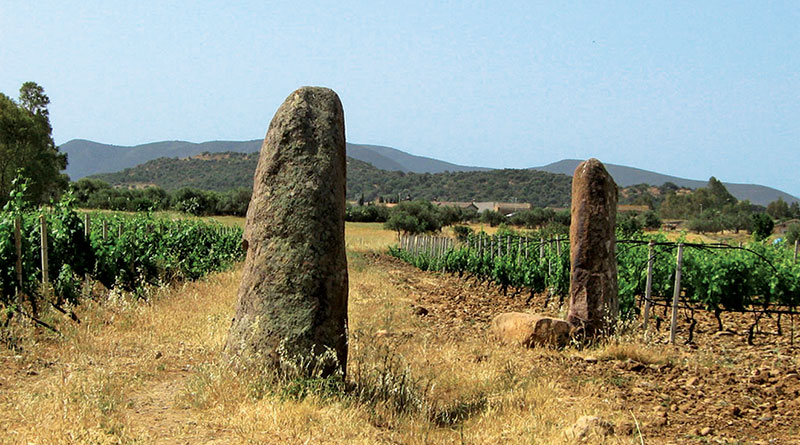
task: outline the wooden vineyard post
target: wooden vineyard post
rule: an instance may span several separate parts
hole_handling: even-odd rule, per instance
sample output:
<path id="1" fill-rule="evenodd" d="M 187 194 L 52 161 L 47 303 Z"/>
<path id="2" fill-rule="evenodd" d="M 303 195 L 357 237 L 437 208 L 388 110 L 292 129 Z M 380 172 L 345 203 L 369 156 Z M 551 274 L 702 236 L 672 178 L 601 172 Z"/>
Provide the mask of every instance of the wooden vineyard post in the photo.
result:
<path id="1" fill-rule="evenodd" d="M 556 247 L 557 257 L 560 258 L 561 256 L 561 250 L 560 235 L 558 238 L 557 236 L 555 241 L 556 243 Z"/>
<path id="2" fill-rule="evenodd" d="M 87 212 L 84 217 L 84 232 L 85 238 L 89 243 L 90 239 L 91 229 L 90 223 L 91 224 L 90 216 Z M 91 284 L 90 283 L 90 278 L 87 272 L 84 277 L 83 290 L 83 297 L 87 297 L 90 293 Z"/>
<path id="3" fill-rule="evenodd" d="M 544 249 L 544 242 L 545 244 L 544 238 L 540 238 L 539 252 L 539 256 L 540 258 L 544 258 L 545 254 Z"/>
<path id="4" fill-rule="evenodd" d="M 523 239 L 524 238 L 520 237 L 518 239 L 518 248 L 516 258 L 516 263 L 519 263 L 521 256 L 522 258 L 522 253 Z"/>
<path id="5" fill-rule="evenodd" d="M 449 246 L 449 238 L 443 237 L 442 252 L 441 271 L 445 273 L 445 269 L 446 263 L 445 258 L 446 258 Z"/>
<path id="6" fill-rule="evenodd" d="M 103 220 L 102 229 L 102 238 L 105 242 L 107 239 L 107 235 L 108 229 L 107 220 Z"/>
<path id="7" fill-rule="evenodd" d="M 672 310 L 670 332 L 670 338 L 669 340 L 670 344 L 674 344 L 675 338 L 678 309 L 678 303 L 681 290 L 680 288 L 681 280 L 681 273 L 683 249 L 683 244 L 679 242 L 677 255 L 676 268 L 675 285 L 672 304 Z"/>
<path id="8" fill-rule="evenodd" d="M 22 224 L 21 217 L 17 216 L 15 219 L 15 239 L 16 261 L 16 274 L 18 286 L 17 287 L 17 303 L 21 302 L 20 301 L 20 295 L 23 290 L 22 258 L 21 237 L 21 228 Z"/>
<path id="9" fill-rule="evenodd" d="M 654 242 L 650 241 L 648 245 L 648 267 L 646 281 L 645 298 L 643 328 L 646 332 L 650 314 L 652 291 L 652 278 L 654 258 Z"/>
<path id="10" fill-rule="evenodd" d="M 122 223 L 121 221 L 120 224 L 118 226 L 118 238 L 121 238 L 123 230 Z"/>
<path id="11" fill-rule="evenodd" d="M 45 215 L 40 215 L 41 241 L 41 255 L 42 277 L 42 283 L 44 298 L 46 299 L 49 295 L 49 281 L 48 258 L 47 233 L 47 223 Z"/>
<path id="12" fill-rule="evenodd" d="M 794 250 L 793 261 L 795 265 L 797 263 L 799 242 L 800 240 L 795 240 L 794 246 Z"/>
<path id="13" fill-rule="evenodd" d="M 525 246 L 525 259 L 528 260 L 529 256 L 529 244 L 530 242 L 528 238 L 526 236 L 525 238 L 524 244 Z"/>

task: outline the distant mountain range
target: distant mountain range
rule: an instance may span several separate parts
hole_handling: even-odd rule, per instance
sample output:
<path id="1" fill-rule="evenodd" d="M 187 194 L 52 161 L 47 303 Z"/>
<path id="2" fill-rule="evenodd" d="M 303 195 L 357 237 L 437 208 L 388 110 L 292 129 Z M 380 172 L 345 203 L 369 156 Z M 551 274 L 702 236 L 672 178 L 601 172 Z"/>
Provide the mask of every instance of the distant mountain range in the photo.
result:
<path id="1" fill-rule="evenodd" d="M 619 187 L 626 187 L 643 183 L 658 186 L 670 181 L 679 186 L 694 189 L 707 186 L 708 180 L 694 180 L 656 173 L 651 171 L 608 163 L 603 163 Z M 800 199 L 782 191 L 766 186 L 754 184 L 728 183 L 723 183 L 729 192 L 739 200 L 748 200 L 752 203 L 765 206 L 771 202 L 781 198 L 788 203 L 800 201 Z M 535 167 L 532 169 L 554 173 L 559 173 L 571 176 L 581 160 L 567 159 L 540 167 Z"/>
<path id="2" fill-rule="evenodd" d="M 72 140 L 60 146 L 61 151 L 67 153 L 69 163 L 66 172 L 74 180 L 94 174 L 115 172 L 140 165 L 158 158 L 186 158 L 207 153 L 229 152 L 252 153 L 260 150 L 262 139 L 246 141 L 214 141 L 199 143 L 180 141 L 167 141 L 131 146 L 116 146 L 85 140 Z M 381 170 L 417 173 L 465 172 L 492 170 L 487 168 L 465 166 L 421 156 L 416 156 L 390 147 L 347 143 L 348 157 L 368 163 Z M 706 185 L 707 181 L 686 179 L 635 168 L 605 163 L 607 168 L 619 186 L 624 187 L 644 183 L 657 186 L 670 182 L 683 187 L 696 188 Z M 765 205 L 780 198 L 789 203 L 800 200 L 796 197 L 776 189 L 760 185 L 749 184 L 724 183 L 730 192 L 739 200 L 748 199 L 754 204 Z M 558 162 L 531 169 L 571 176 L 580 160 L 563 160 Z"/>
<path id="3" fill-rule="evenodd" d="M 72 180 L 100 173 L 110 173 L 133 167 L 161 157 L 176 158 L 184 158 L 206 153 L 229 152 L 248 153 L 259 152 L 263 140 L 237 141 L 214 141 L 199 143 L 194 143 L 183 141 L 164 141 L 132 146 L 119 146 L 99 143 L 87 140 L 76 139 L 59 146 L 60 151 L 68 154 L 68 165 L 66 172 Z M 350 157 L 361 160 L 383 170 L 422 173 L 438 173 L 446 171 L 480 171 L 491 170 L 486 168 L 462 166 L 426 157 L 412 155 L 390 147 L 347 143 L 347 153 Z"/>

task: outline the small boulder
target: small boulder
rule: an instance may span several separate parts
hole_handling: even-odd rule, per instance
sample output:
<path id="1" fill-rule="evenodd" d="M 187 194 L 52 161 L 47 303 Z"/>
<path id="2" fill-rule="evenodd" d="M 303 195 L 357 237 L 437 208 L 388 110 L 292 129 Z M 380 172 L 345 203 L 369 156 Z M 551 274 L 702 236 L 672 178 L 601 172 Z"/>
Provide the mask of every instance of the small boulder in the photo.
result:
<path id="1" fill-rule="evenodd" d="M 572 439 L 578 441 L 591 437 L 603 438 L 614 433 L 614 426 L 611 422 L 607 421 L 600 417 L 596 416 L 583 416 L 571 427 L 565 428 L 564 433 L 568 439 Z"/>
<path id="2" fill-rule="evenodd" d="M 499 314 L 493 319 L 491 329 L 494 336 L 505 343 L 521 344 L 527 347 L 532 347 L 538 345 L 545 345 L 562 347 L 568 344 L 573 327 L 565 320 L 539 315 L 513 312 Z"/>
<path id="3" fill-rule="evenodd" d="M 429 314 L 429 311 L 425 307 L 412 305 L 412 313 L 417 316 L 425 316 Z"/>

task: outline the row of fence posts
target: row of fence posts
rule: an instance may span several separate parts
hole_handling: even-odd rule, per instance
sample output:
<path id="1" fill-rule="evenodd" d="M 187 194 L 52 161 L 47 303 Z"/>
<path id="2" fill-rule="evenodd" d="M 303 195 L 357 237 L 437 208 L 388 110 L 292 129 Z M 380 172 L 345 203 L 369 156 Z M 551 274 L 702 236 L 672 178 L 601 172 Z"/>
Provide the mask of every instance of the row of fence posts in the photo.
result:
<path id="1" fill-rule="evenodd" d="M 403 235 L 401 239 L 401 248 L 417 255 L 421 251 L 434 256 L 440 257 L 455 246 L 454 240 L 446 237 L 437 237 L 422 235 Z M 675 344 L 679 300 L 681 295 L 681 284 L 683 249 L 683 243 L 679 243 L 677 247 L 675 280 L 673 296 L 671 306 L 671 313 L 669 343 Z M 645 289 L 643 319 L 643 328 L 646 336 L 652 305 L 652 282 L 654 259 L 654 242 L 650 241 L 648 245 L 648 264 Z M 468 239 L 467 248 L 477 250 L 481 256 L 487 249 L 493 259 L 496 251 L 498 257 L 503 255 L 501 238 L 480 236 Z M 546 242 L 544 238 L 539 238 L 539 258 L 545 258 L 545 245 L 549 247 L 555 242 L 557 256 L 561 257 L 561 243 L 562 239 L 557 237 Z M 517 259 L 523 257 L 523 243 L 524 245 L 524 258 L 529 259 L 529 239 L 525 237 L 518 237 Z M 793 258 L 793 263 L 797 263 L 799 244 L 800 240 L 795 240 Z M 506 253 L 511 252 L 511 237 L 507 237 Z M 548 258 L 548 275 L 552 272 L 550 261 Z"/>
<path id="2" fill-rule="evenodd" d="M 42 287 L 43 296 L 46 300 L 50 295 L 48 241 L 48 230 L 46 216 L 43 214 L 39 216 L 40 228 L 41 269 Z M 15 265 L 17 282 L 16 295 L 18 302 L 23 283 L 22 256 L 22 239 L 21 235 L 22 227 L 22 220 L 20 216 L 15 217 L 14 232 L 14 238 L 16 254 L 16 261 Z M 91 231 L 91 219 L 89 214 L 85 214 L 84 219 L 84 235 L 88 241 Z M 105 242 L 108 238 L 108 220 L 102 220 L 102 238 Z M 89 294 L 91 287 L 90 276 L 86 274 L 84 284 L 84 296 Z M 35 314 L 36 306 L 33 296 L 30 296 L 30 303 Z M 121 237 L 123 232 L 123 224 L 118 224 L 118 237 Z M 226 234 L 230 233 L 236 229 L 230 228 L 221 228 L 222 232 Z M 148 225 L 146 229 L 149 234 L 153 229 L 153 225 Z"/>

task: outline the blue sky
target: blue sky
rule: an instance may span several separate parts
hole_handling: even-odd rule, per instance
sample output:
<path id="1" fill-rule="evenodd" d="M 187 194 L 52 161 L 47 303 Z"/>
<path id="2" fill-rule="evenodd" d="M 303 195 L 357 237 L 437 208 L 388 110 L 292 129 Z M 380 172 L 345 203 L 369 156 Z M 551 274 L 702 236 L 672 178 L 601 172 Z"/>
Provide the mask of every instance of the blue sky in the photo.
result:
<path id="1" fill-rule="evenodd" d="M 408 152 L 468 165 L 519 168 L 542 165 L 566 158 L 592 158 L 700 180 L 713 175 L 724 181 L 762 183 L 800 197 L 800 5 L 795 2 L 481 2 L 381 1 L 285 2 L 42 1 L 30 2 L 0 0 L 0 92 L 16 98 L 19 86 L 28 79 L 40 83 L 50 97 L 55 141 L 60 144 L 76 137 L 126 146 L 161 140 L 242 140 L 263 138 L 273 113 L 289 93 L 301 85 L 323 85 L 338 91 L 345 109 L 348 142 L 391 146 Z"/>

